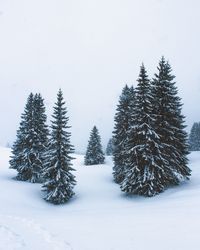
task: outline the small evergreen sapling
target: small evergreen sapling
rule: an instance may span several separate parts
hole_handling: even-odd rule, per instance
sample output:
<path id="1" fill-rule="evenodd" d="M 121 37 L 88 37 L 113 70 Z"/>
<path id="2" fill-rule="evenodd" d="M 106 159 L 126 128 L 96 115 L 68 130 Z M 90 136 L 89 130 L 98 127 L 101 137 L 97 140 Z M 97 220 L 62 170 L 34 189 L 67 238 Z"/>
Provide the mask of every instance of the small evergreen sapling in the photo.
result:
<path id="1" fill-rule="evenodd" d="M 87 148 L 86 153 L 84 160 L 85 165 L 90 165 L 103 164 L 105 160 L 104 154 L 102 149 L 101 140 L 98 130 L 96 126 L 94 126 L 91 132 Z"/>
<path id="2" fill-rule="evenodd" d="M 74 151 L 73 147 L 70 143 L 70 139 L 71 133 L 67 130 L 71 127 L 68 125 L 68 121 L 67 112 L 63 98 L 62 90 L 59 90 L 57 97 L 57 102 L 55 103 L 52 123 L 51 128 L 50 140 L 46 154 L 45 161 L 45 167 L 43 177 L 44 179 L 43 190 L 45 193 L 44 199 L 49 202 L 55 204 L 59 204 L 67 202 L 74 194 L 73 190 L 75 183 L 76 185 L 75 176 L 70 172 L 74 170 L 71 162 L 73 158 L 71 155 Z"/>

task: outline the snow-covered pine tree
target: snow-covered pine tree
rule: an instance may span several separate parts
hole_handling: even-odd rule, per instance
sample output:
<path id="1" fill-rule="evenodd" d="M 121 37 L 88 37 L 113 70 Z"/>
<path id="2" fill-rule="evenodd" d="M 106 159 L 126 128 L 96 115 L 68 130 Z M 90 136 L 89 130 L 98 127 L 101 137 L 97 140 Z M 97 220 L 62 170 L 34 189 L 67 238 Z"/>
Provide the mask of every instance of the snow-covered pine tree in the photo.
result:
<path id="1" fill-rule="evenodd" d="M 190 132 L 189 139 L 189 150 L 192 151 L 199 151 L 200 149 L 200 123 L 196 122 L 195 122 L 192 127 Z"/>
<path id="2" fill-rule="evenodd" d="M 130 119 L 133 107 L 134 107 L 135 92 L 133 86 L 129 88 L 126 84 L 119 98 L 119 103 L 118 103 L 115 116 L 114 121 L 115 122 L 113 134 L 113 158 L 114 162 L 113 173 L 114 181 L 117 183 L 121 183 L 124 178 L 124 168 L 126 164 L 125 146 L 126 144 L 127 136 L 127 132 L 130 126 Z"/>
<path id="3" fill-rule="evenodd" d="M 187 165 L 188 161 L 187 156 L 188 152 L 187 135 L 185 131 L 184 117 L 181 113 L 182 106 L 181 99 L 178 95 L 177 88 L 174 81 L 175 76 L 171 74 L 172 70 L 171 67 L 164 57 L 162 57 L 159 63 L 158 70 L 158 74 L 156 74 L 152 82 L 153 86 L 152 91 L 154 112 L 156 115 L 156 120 L 155 127 L 156 131 L 160 138 L 161 142 L 164 146 L 165 153 L 169 162 L 169 165 L 173 174 L 169 184 L 179 184 L 182 180 L 189 179 L 191 171 Z"/>
<path id="4" fill-rule="evenodd" d="M 113 140 L 114 139 L 110 138 L 107 145 L 106 150 L 106 155 L 110 156 L 113 155 Z"/>
<path id="5" fill-rule="evenodd" d="M 35 156 L 35 160 L 32 165 L 32 174 L 31 181 L 34 182 L 42 182 L 42 174 L 44 166 L 44 155 L 45 155 L 48 143 L 48 138 L 49 132 L 48 127 L 46 123 L 47 121 L 47 117 L 45 113 L 44 99 L 42 98 L 41 94 L 36 94 L 34 97 L 34 109 L 33 114 L 34 126 L 34 142 L 32 150 L 32 152 Z"/>
<path id="6" fill-rule="evenodd" d="M 161 192 L 165 189 L 165 183 L 167 180 L 169 170 L 165 169 L 166 163 L 162 150 L 162 146 L 159 138 L 154 129 L 155 117 L 153 113 L 151 89 L 151 84 L 144 66 L 142 64 L 138 80 L 138 84 L 135 90 L 136 94 L 135 100 L 134 109 L 131 116 L 131 122 L 132 126 L 130 126 L 128 132 L 128 136 L 126 146 L 126 156 L 127 158 L 125 170 L 125 175 L 124 179 L 121 184 L 121 190 L 127 193 L 133 194 L 137 194 L 147 196 L 153 196 Z"/>
<path id="7" fill-rule="evenodd" d="M 10 162 L 10 168 L 16 169 L 18 172 L 16 179 L 25 181 L 36 182 L 41 182 L 41 172 L 43 164 L 43 155 L 44 155 L 47 143 L 48 130 L 46 124 L 46 120 L 45 109 L 41 95 L 36 94 L 35 96 L 31 93 L 28 98 L 25 110 L 21 117 L 22 121 L 21 121 L 19 130 L 17 132 L 17 139 L 14 144 L 12 150 L 12 154 Z"/>
<path id="8" fill-rule="evenodd" d="M 44 183 L 42 188 L 45 193 L 44 199 L 49 202 L 55 204 L 59 204 L 67 202 L 74 194 L 73 190 L 75 183 L 76 185 L 75 176 L 70 172 L 73 171 L 71 160 L 74 158 L 70 155 L 75 151 L 73 147 L 70 143 L 70 139 L 71 133 L 67 130 L 71 127 L 68 124 L 67 110 L 63 98 L 63 94 L 60 89 L 57 95 L 57 102 L 55 103 L 52 123 L 51 128 L 52 130 L 50 135 L 50 139 L 47 151 L 45 157 L 45 168 L 43 173 Z"/>
<path id="9" fill-rule="evenodd" d="M 103 164 L 105 160 L 104 154 L 102 148 L 101 142 L 101 138 L 99 134 L 99 132 L 96 126 L 94 126 L 90 134 L 90 136 L 87 148 L 86 153 L 84 160 L 85 165 L 92 165 Z"/>
<path id="10" fill-rule="evenodd" d="M 24 112 L 21 116 L 21 120 L 19 128 L 17 132 L 17 138 L 12 148 L 12 154 L 10 162 L 10 168 L 17 170 L 18 173 L 16 179 L 18 180 L 27 181 L 31 181 L 32 175 L 32 168 L 33 156 L 31 151 L 32 151 L 34 139 L 34 122 L 33 118 L 34 104 L 34 96 L 32 92 L 28 97 Z"/>

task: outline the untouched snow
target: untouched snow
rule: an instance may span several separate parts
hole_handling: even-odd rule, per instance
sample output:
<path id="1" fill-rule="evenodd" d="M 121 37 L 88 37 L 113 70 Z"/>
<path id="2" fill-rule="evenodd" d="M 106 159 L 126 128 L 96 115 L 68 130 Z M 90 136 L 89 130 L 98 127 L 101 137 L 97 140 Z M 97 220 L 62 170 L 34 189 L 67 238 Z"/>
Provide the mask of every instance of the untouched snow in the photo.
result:
<path id="1" fill-rule="evenodd" d="M 83 156 L 76 155 L 74 162 L 75 173 L 77 177 L 76 195 L 68 204 L 57 206 L 46 203 L 42 198 L 42 194 L 40 191 L 40 185 L 16 181 L 12 179 L 16 174 L 14 170 L 10 170 L 8 163 L 10 150 L 5 148 L 0 148 L 0 185 L 1 189 L 0 196 L 0 250 L 7 250 L 22 249 L 31 250 L 35 249 L 42 250 L 127 250 L 141 250 L 145 249 L 160 250 L 199 250 L 200 246 L 200 152 L 195 152 L 190 155 L 190 166 L 193 170 L 191 180 L 181 186 L 170 189 L 164 193 L 152 198 L 146 198 L 135 196 L 127 196 L 121 192 L 118 186 L 112 180 L 112 163 L 111 158 L 107 158 L 107 164 L 96 166 L 83 166 Z"/>

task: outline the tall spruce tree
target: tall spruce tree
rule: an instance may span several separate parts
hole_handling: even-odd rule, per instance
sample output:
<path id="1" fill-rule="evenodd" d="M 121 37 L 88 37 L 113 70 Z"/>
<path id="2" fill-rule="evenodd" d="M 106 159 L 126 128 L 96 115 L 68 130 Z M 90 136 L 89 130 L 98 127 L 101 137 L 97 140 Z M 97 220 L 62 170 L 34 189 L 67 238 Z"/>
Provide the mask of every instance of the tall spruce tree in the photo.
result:
<path id="1" fill-rule="evenodd" d="M 73 190 L 75 183 L 76 185 L 75 176 L 70 172 L 73 171 L 71 160 L 74 158 L 71 155 L 74 151 L 73 147 L 70 143 L 70 139 L 71 133 L 67 130 L 71 127 L 68 124 L 67 110 L 63 98 L 63 94 L 60 89 L 57 95 L 57 102 L 55 103 L 52 123 L 51 128 L 50 140 L 46 154 L 45 159 L 45 167 L 43 177 L 44 179 L 43 190 L 45 193 L 44 199 L 49 202 L 55 204 L 59 204 L 67 202 L 74 194 Z"/>
<path id="2" fill-rule="evenodd" d="M 16 179 L 24 181 L 37 182 L 41 182 L 41 173 L 43 165 L 43 156 L 45 152 L 46 148 L 47 141 L 48 131 L 46 124 L 46 120 L 45 109 L 41 95 L 36 94 L 35 96 L 31 93 L 28 98 L 25 110 L 21 117 L 21 121 L 19 129 L 17 132 L 17 139 L 14 144 L 12 148 L 12 154 L 10 162 L 10 168 L 16 169 L 18 172 Z"/>
<path id="3" fill-rule="evenodd" d="M 35 141 L 33 149 L 32 149 L 35 155 L 35 159 L 36 159 L 32 166 L 32 182 L 42 182 L 42 177 L 44 165 L 45 154 L 47 149 L 49 132 L 48 127 L 46 123 L 47 121 L 47 117 L 45 113 L 44 99 L 42 98 L 41 94 L 36 94 L 34 97 L 34 109 L 33 113 L 34 119 L 34 143 Z"/>
<path id="4" fill-rule="evenodd" d="M 169 162 L 169 165 L 172 171 L 173 175 L 170 181 L 170 184 L 179 184 L 181 181 L 189 178 L 191 171 L 187 165 L 188 161 L 187 157 L 188 151 L 187 138 L 187 134 L 185 131 L 184 117 L 181 112 L 182 106 L 181 99 L 178 95 L 177 88 L 174 81 L 175 76 L 171 74 L 172 70 L 171 67 L 164 57 L 162 57 L 159 63 L 158 70 L 158 74 L 155 74 L 153 81 L 153 86 L 152 91 L 154 112 L 156 115 L 155 129 L 160 138 L 161 142 L 164 146 L 165 153 Z"/>
<path id="5" fill-rule="evenodd" d="M 117 106 L 114 122 L 115 122 L 113 134 L 113 158 L 114 162 L 113 173 L 114 180 L 116 183 L 120 183 L 123 181 L 124 177 L 124 168 L 126 164 L 126 150 L 127 132 L 130 126 L 130 119 L 132 111 L 134 106 L 135 92 L 133 86 L 129 88 L 126 84 L 119 98 L 119 103 Z"/>
<path id="6" fill-rule="evenodd" d="M 189 141 L 189 150 L 192 151 L 200 151 L 200 123 L 196 122 L 195 122 L 192 127 L 190 132 Z"/>
<path id="7" fill-rule="evenodd" d="M 126 157 L 127 157 L 125 170 L 124 171 L 125 175 L 124 179 L 121 183 L 121 190 L 127 193 L 133 194 L 137 194 L 147 196 L 153 196 L 161 192 L 165 189 L 165 184 L 167 180 L 169 174 L 169 170 L 165 170 L 166 161 L 163 154 L 159 136 L 157 134 L 154 129 L 155 117 L 153 113 L 152 99 L 151 90 L 151 84 L 146 71 L 144 65 L 142 65 L 140 71 L 138 82 L 138 84 L 135 90 L 136 94 L 135 100 L 134 109 L 132 113 L 130 123 L 133 125 L 129 127 L 128 136 L 126 146 Z"/>
<path id="8" fill-rule="evenodd" d="M 92 165 L 103 164 L 105 160 L 104 154 L 102 148 L 101 142 L 101 138 L 99 134 L 99 132 L 96 126 L 94 126 L 91 132 L 87 148 L 86 153 L 84 160 L 85 165 Z"/>
<path id="9" fill-rule="evenodd" d="M 107 145 L 106 150 L 106 155 L 110 156 L 113 155 L 113 138 L 110 138 Z"/>
<path id="10" fill-rule="evenodd" d="M 10 162 L 10 168 L 17 170 L 18 173 L 16 179 L 25 181 L 27 180 L 31 180 L 32 175 L 32 171 L 31 170 L 33 157 L 31 151 L 33 144 L 34 133 L 33 126 L 34 122 L 33 121 L 33 116 L 34 104 L 33 106 L 34 100 L 34 96 L 32 92 L 28 97 L 24 112 L 21 116 L 21 120 L 19 128 L 17 132 L 17 138 L 12 148 L 12 154 Z"/>

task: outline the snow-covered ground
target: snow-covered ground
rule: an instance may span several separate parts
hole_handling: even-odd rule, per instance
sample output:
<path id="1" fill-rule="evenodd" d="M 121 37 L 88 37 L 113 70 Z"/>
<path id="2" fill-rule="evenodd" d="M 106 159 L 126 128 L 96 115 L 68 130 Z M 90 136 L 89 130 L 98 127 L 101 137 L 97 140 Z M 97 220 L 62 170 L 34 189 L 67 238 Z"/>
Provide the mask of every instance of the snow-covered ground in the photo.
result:
<path id="1" fill-rule="evenodd" d="M 181 186 L 170 189 L 162 194 L 152 198 L 146 198 L 134 196 L 129 198 L 121 192 L 118 186 L 112 180 L 112 161 L 108 157 L 106 165 L 92 166 L 83 166 L 83 156 L 76 155 L 77 160 L 74 160 L 74 168 L 76 169 L 77 185 L 75 189 L 76 195 L 68 204 L 56 206 L 46 203 L 42 198 L 41 190 L 41 185 L 16 181 L 12 179 L 16 174 L 14 170 L 10 170 L 8 163 L 10 150 L 5 148 L 0 148 L 0 250 L 6 250 L 21 249 L 31 250 L 35 249 L 50 250 L 144 250 L 200 250 L 200 152 L 195 152 L 190 155 L 190 166 L 193 170 L 191 180 Z"/>

